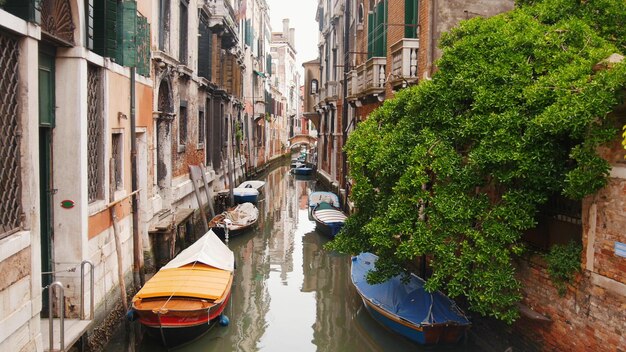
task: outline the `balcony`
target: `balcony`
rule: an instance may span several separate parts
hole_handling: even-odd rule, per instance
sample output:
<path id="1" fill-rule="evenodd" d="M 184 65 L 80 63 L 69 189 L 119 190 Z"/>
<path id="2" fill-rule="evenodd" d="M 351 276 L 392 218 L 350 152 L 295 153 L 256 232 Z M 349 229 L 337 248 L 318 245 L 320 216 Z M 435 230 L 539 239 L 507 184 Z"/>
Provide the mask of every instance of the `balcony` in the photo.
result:
<path id="1" fill-rule="evenodd" d="M 364 65 L 364 73 L 358 72 L 360 77 L 359 82 L 362 88 L 359 91 L 367 95 L 377 95 L 385 92 L 386 69 L 386 57 L 371 57 Z M 363 64 L 359 67 L 362 71 Z"/>
<path id="2" fill-rule="evenodd" d="M 390 82 L 393 88 L 401 87 L 405 87 L 418 81 L 418 61 L 419 39 L 403 38 L 403 39 L 395 43 L 391 46 L 392 58 L 392 64 Z"/>
<path id="3" fill-rule="evenodd" d="M 339 93 L 338 89 L 339 85 L 337 81 L 329 81 L 325 83 L 325 89 L 320 90 L 325 95 L 321 95 L 320 99 L 326 101 L 326 102 L 339 100 L 338 99 Z"/>
<path id="4" fill-rule="evenodd" d="M 236 19 L 235 13 L 231 5 L 229 0 L 207 0 L 206 5 L 210 10 L 209 27 L 216 33 L 220 34 L 222 41 L 222 49 L 228 49 L 238 44 L 238 25 Z"/>

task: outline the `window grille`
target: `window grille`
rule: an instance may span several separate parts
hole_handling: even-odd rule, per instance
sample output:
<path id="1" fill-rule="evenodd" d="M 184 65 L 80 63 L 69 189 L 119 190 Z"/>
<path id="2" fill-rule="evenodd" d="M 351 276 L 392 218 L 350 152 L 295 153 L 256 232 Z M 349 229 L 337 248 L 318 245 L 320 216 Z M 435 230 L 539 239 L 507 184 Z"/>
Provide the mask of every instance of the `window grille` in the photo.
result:
<path id="1" fill-rule="evenodd" d="M 87 127 L 88 135 L 87 143 L 88 149 L 88 199 L 90 203 L 103 197 L 103 174 L 102 170 L 103 166 L 102 157 L 103 159 L 103 129 L 102 112 L 103 102 L 102 95 L 101 74 L 100 69 L 90 64 L 88 70 L 88 123 Z"/>
<path id="2" fill-rule="evenodd" d="M 121 133 L 113 133 L 112 136 L 112 158 L 113 178 L 114 176 L 113 183 L 115 190 L 123 190 L 123 171 L 122 173 L 123 165 L 123 141 Z"/>
<path id="3" fill-rule="evenodd" d="M 187 102 L 185 101 L 181 101 L 180 109 L 179 114 L 179 145 L 181 146 L 185 146 L 187 142 L 187 129 L 188 121 Z"/>
<path id="4" fill-rule="evenodd" d="M 22 209 L 21 204 L 21 194 L 20 143 L 20 133 L 18 103 L 18 85 L 19 81 L 18 70 L 18 60 L 19 52 L 18 41 L 0 32 L 0 93 L 0 141 L 0 238 L 18 230 L 21 226 Z"/>
<path id="5" fill-rule="evenodd" d="M 198 146 L 201 147 L 204 145 L 205 133 L 205 115 L 203 110 L 199 110 L 198 117 Z"/>

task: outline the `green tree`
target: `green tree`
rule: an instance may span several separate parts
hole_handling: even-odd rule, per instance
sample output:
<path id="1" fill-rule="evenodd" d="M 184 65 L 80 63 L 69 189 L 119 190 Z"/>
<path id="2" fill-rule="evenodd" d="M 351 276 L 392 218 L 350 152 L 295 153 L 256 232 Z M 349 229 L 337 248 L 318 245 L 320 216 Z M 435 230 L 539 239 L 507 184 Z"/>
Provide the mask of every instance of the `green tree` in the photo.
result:
<path id="1" fill-rule="evenodd" d="M 370 275 L 371 280 L 380 281 L 403 270 L 406 263 L 427 254 L 433 274 L 427 281 L 428 290 L 440 289 L 451 297 L 466 296 L 471 310 L 512 323 L 518 315 L 515 305 L 520 299 L 520 283 L 516 280 L 512 258 L 523 251 L 520 234 L 536 225 L 537 210 L 554 192 L 579 199 L 605 186 L 610 165 L 596 153 L 596 147 L 616 137 L 620 127 L 607 115 L 620 101 L 626 82 L 626 64 L 617 64 L 609 69 L 593 70 L 596 64 L 614 53 L 624 53 L 626 36 L 620 24 L 626 23 L 624 0 L 581 1 L 577 0 L 520 1 L 516 10 L 487 19 L 476 18 L 463 22 L 441 38 L 442 57 L 438 62 L 439 71 L 432 79 L 398 93 L 394 99 L 388 100 L 350 135 L 346 147 L 353 186 L 351 197 L 358 211 L 348 219 L 344 230 L 329 247 L 347 253 L 370 251 L 379 254 L 378 271 Z"/>

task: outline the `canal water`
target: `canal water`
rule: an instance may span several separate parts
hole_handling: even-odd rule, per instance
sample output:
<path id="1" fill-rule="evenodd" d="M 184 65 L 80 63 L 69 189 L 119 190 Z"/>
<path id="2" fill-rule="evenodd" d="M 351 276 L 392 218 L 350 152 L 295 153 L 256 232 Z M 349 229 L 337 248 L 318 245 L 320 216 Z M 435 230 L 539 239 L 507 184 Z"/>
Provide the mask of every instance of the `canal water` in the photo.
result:
<path id="1" fill-rule="evenodd" d="M 324 245 L 329 239 L 315 230 L 315 224 L 307 218 L 307 197 L 310 192 L 320 188 L 316 180 L 300 180 L 290 175 L 288 166 L 278 166 L 265 176 L 264 196 L 258 203 L 260 213 L 258 227 L 253 231 L 230 239 L 229 246 L 235 254 L 236 266 L 232 297 L 226 312 L 231 324 L 225 327 L 217 325 L 203 337 L 177 350 L 182 352 L 201 351 L 427 351 L 477 351 L 482 350 L 469 342 L 445 347 L 421 347 L 385 329 L 370 317 L 350 281 L 350 256 L 325 250 Z M 122 328 L 108 345 L 105 351 L 167 351 L 156 342 L 148 337 L 129 336 L 129 331 L 141 332 L 139 324 L 135 322 L 131 329 Z M 131 341 L 141 341 L 137 347 Z"/>

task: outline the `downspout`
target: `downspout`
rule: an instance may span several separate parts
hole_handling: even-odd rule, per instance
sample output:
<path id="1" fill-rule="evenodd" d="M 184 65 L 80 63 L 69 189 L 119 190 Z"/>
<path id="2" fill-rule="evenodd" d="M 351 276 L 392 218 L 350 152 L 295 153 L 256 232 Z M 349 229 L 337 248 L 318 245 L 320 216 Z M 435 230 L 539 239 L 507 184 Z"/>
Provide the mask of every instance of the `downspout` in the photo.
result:
<path id="1" fill-rule="evenodd" d="M 130 68 L 130 109 L 131 155 L 131 185 L 133 194 L 132 199 L 133 246 L 133 279 L 135 287 L 141 287 L 145 282 L 145 278 L 143 270 L 143 249 L 142 240 L 139 231 L 139 224 L 138 201 L 139 193 L 135 193 L 138 189 L 137 164 L 136 126 L 136 91 L 135 87 L 136 83 L 136 69 L 134 66 Z"/>
<path id="2" fill-rule="evenodd" d="M 426 71 L 428 78 L 431 78 L 433 74 L 434 52 L 434 38 L 435 18 L 435 14 L 436 0 L 431 0 L 429 6 L 430 4 L 429 15 L 430 19 L 429 20 L 429 30 L 428 37 L 429 35 L 428 46 L 428 53 L 427 57 L 428 59 Z"/>
<path id="3" fill-rule="evenodd" d="M 342 182 L 342 187 L 345 191 L 344 202 L 344 209 L 347 208 L 348 199 L 347 188 L 348 181 L 347 164 L 347 155 L 344 149 L 346 144 L 348 129 L 348 109 L 347 94 L 348 90 L 347 83 L 348 70 L 350 62 L 349 57 L 350 21 L 351 11 L 350 0 L 346 0 L 344 18 L 345 16 L 344 27 L 344 54 L 343 77 L 342 111 L 342 171 L 343 175 Z"/>

